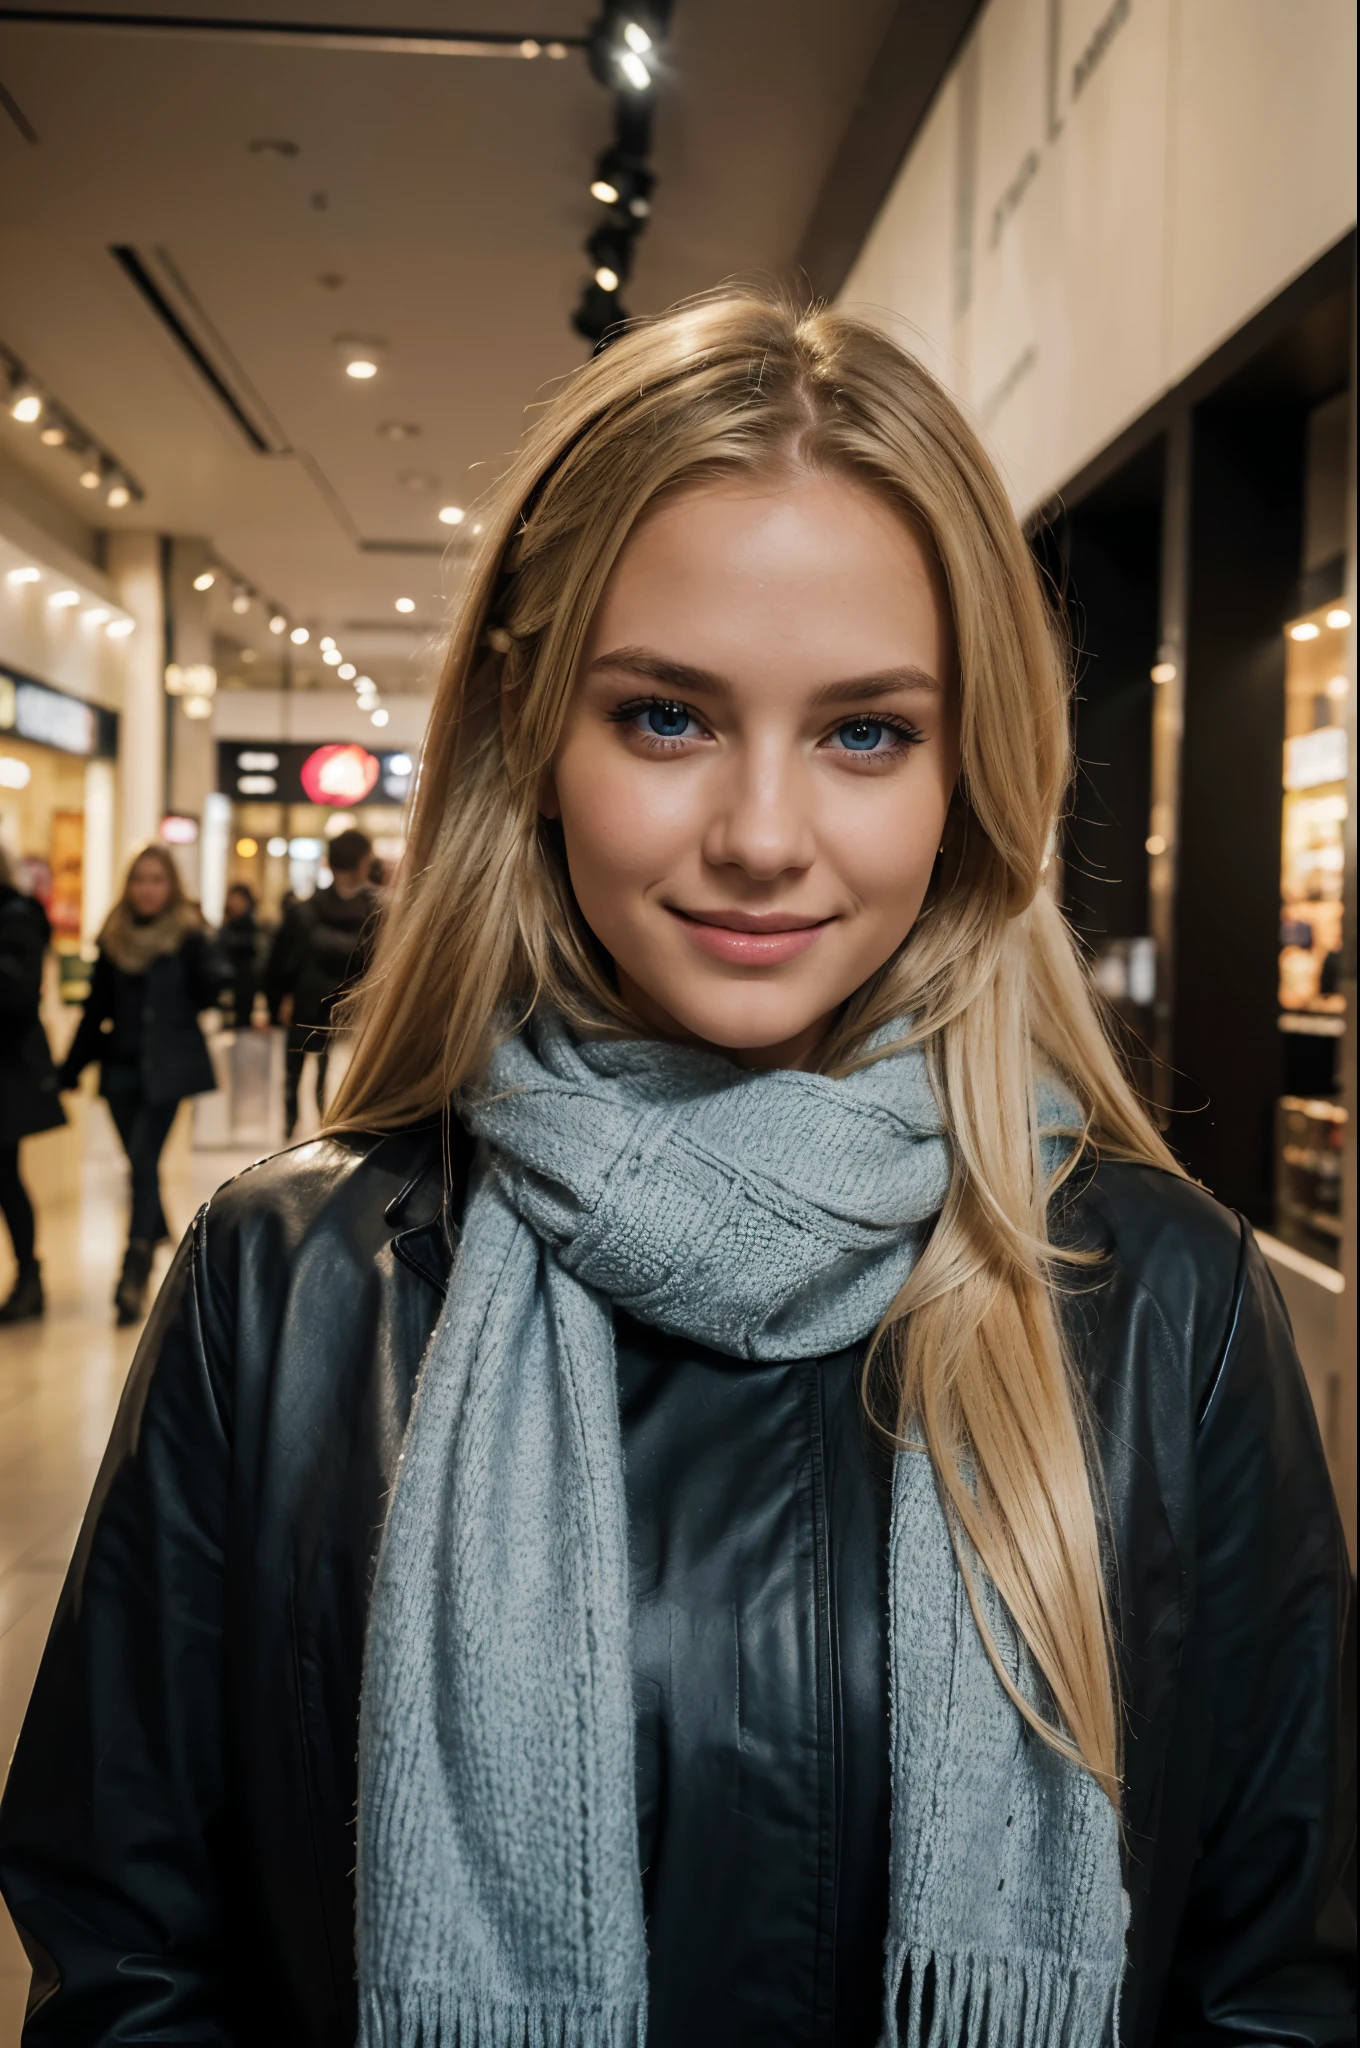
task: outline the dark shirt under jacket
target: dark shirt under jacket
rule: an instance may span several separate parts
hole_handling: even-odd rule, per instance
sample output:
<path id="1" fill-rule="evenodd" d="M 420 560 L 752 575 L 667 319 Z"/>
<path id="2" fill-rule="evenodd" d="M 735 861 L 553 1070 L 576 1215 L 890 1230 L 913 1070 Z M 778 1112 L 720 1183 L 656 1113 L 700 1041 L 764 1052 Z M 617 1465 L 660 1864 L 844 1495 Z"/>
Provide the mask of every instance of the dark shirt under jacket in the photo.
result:
<path id="1" fill-rule="evenodd" d="M 447 1285 L 471 1148 L 436 1122 L 398 1134 L 312 1141 L 239 1177 L 202 1210 L 152 1311 L 68 1576 L 0 1809 L 0 1882 L 36 1971 L 24 2048 L 108 2048 L 133 2039 L 251 2048 L 352 2048 L 357 2020 L 353 1948 L 357 1722 L 369 1585 L 415 1379 Z M 1056 1223 L 1103 1259 L 1070 1300 L 1076 1355 L 1091 1391 L 1105 1491 L 1126 1726 L 1125 1877 L 1132 1908 L 1122 2014 L 1124 2048 L 1326 2048 L 1353 2040 L 1353 1917 L 1342 1881 L 1353 1831 L 1350 1579 L 1318 1435 L 1277 1293 L 1246 1227 L 1192 1184 L 1150 1169 L 1111 1165 L 1083 1171 Z M 853 1409 L 854 1358 L 751 1366 L 619 1320 L 619 1384 L 634 1586 L 639 1828 L 656 2048 L 870 2048 L 875 2041 L 887 1897 L 883 1491 Z"/>

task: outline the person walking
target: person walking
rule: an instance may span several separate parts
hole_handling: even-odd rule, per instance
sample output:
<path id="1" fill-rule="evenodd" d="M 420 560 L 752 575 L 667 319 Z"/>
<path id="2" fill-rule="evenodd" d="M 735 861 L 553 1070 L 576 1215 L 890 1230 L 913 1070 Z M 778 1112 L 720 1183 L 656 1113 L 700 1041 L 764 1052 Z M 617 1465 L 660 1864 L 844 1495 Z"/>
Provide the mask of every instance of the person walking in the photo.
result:
<path id="1" fill-rule="evenodd" d="M 624 333 L 546 405 L 484 511 L 431 713 L 400 890 L 356 1006 L 355 1050 L 325 1133 L 240 1175 L 199 1212 L 143 1341 L 62 1595 L 0 1805 L 0 1882 L 35 1972 L 23 2048 L 105 2048 L 134 2040 L 341 2048 L 1337 2048 L 1353 2039 L 1351 1573 L 1315 1418 L 1281 1301 L 1250 1226 L 1184 1174 L 1132 1088 L 1044 869 L 1070 789 L 1070 659 L 1006 489 L 966 417 L 927 371 L 866 322 L 745 292 L 720 294 Z"/>
<path id="2" fill-rule="evenodd" d="M 0 848 L 0 1209 L 9 1230 L 18 1272 L 10 1293 L 0 1306 L 0 1325 L 40 1317 L 45 1309 L 41 1273 L 35 1250 L 35 1219 L 32 1203 L 21 1177 L 19 1158 L 20 1139 L 63 1125 L 66 1116 L 59 1099 L 56 1072 L 39 1012 L 44 954 L 50 938 L 49 920 L 41 903 L 18 888 L 7 856 Z"/>
<path id="3" fill-rule="evenodd" d="M 143 1317 L 155 1246 L 168 1235 L 159 1182 L 160 1156 L 182 1099 L 215 1090 L 216 1078 L 199 1020 L 200 1011 L 217 1006 L 229 968 L 195 904 L 188 899 L 171 852 L 151 843 L 131 861 L 121 895 L 101 929 L 90 994 L 59 1077 L 62 1089 L 75 1089 L 86 1066 L 98 1061 L 101 1087 L 131 1168 L 131 1203 L 128 1241 L 114 1299 L 119 1325 L 133 1324 Z"/>
<path id="4" fill-rule="evenodd" d="M 285 1137 L 291 1140 L 298 1120 L 300 1084 L 308 1055 L 316 1055 L 316 1101 L 318 1112 L 324 1118 L 326 1082 L 336 1006 L 365 973 L 377 933 L 380 898 L 369 877 L 374 852 L 369 837 L 355 828 L 340 832 L 327 849 L 333 882 L 288 908 L 274 941 L 264 977 L 272 1015 L 287 1028 L 285 1080 Z"/>
<path id="5" fill-rule="evenodd" d="M 260 953 L 263 934 L 256 915 L 256 900 L 253 890 L 246 883 L 235 883 L 226 892 L 223 923 L 217 940 L 229 967 L 228 991 L 230 995 L 232 1023 L 237 1032 L 248 1029 L 251 1022 L 255 996 L 260 983 Z"/>

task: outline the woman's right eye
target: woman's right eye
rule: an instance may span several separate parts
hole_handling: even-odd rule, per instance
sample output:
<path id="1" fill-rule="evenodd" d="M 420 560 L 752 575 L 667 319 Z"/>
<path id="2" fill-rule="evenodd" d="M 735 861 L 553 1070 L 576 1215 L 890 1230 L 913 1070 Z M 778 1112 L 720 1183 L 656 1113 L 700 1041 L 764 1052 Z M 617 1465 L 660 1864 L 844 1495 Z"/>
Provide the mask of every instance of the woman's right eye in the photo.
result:
<path id="1" fill-rule="evenodd" d="M 666 700 L 654 700 L 645 704 L 625 707 L 619 715 L 645 736 L 658 739 L 673 740 L 697 737 L 701 729 L 693 715 L 684 705 Z"/>

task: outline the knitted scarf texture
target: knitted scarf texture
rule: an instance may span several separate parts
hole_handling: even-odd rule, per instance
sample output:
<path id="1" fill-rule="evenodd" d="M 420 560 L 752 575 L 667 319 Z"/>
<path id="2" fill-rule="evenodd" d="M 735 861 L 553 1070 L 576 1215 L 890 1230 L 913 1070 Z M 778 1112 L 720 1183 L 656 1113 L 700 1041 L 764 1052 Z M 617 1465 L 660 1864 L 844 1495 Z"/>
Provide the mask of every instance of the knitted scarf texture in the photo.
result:
<path id="1" fill-rule="evenodd" d="M 643 2048 L 647 2018 L 647 1967 L 634 1790 L 627 1524 L 611 1308 L 733 1356 L 770 1361 L 831 1354 L 868 1337 L 907 1278 L 950 1184 L 950 1152 L 920 1049 L 892 1054 L 843 1079 L 786 1071 L 747 1075 L 713 1054 L 657 1042 L 581 1040 L 549 1018 L 502 1045 L 468 1117 L 481 1142 L 448 1299 L 426 1353 L 382 1543 L 370 1615 L 361 1715 L 358 1882 L 359 2048 Z M 895 1458 L 888 1573 L 893 1807 L 882 2043 L 896 2048 L 1100 2048 L 1116 2040 L 1124 1929 L 1117 1819 L 1095 1781 L 1031 1735 L 995 1675 L 973 1620 L 928 1458 L 908 1451 Z M 983 1606 L 1015 1682 L 1037 1702 L 1042 1686 L 994 1588 L 977 1572 Z M 1041 1091 L 1041 1123 L 1071 1129 L 1076 1105 Z"/>

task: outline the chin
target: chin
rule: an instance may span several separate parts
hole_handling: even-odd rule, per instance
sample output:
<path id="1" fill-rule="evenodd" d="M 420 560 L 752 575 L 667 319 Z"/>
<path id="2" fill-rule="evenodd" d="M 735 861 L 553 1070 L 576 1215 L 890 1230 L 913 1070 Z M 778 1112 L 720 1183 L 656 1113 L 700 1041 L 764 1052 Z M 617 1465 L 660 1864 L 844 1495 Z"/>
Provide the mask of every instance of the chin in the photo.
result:
<path id="1" fill-rule="evenodd" d="M 666 1006 L 684 1029 L 714 1047 L 735 1052 L 752 1052 L 786 1044 L 804 1034 L 835 1006 L 833 1002 L 794 1002 L 771 991 L 748 986 L 707 1002 L 680 999 Z"/>

